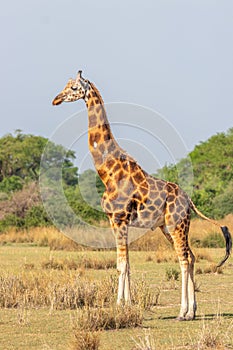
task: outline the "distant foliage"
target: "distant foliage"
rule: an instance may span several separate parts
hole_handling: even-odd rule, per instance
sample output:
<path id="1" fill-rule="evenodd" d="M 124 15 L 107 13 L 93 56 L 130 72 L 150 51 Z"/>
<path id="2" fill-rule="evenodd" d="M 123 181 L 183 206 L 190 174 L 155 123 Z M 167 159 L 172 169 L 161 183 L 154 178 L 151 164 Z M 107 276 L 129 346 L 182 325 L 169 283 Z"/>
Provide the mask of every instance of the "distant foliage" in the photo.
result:
<path id="1" fill-rule="evenodd" d="M 84 222 L 92 224 L 101 223 L 108 220 L 101 208 L 101 198 L 105 188 L 99 176 L 92 170 L 87 170 L 78 177 L 78 168 L 74 165 L 75 155 L 74 151 L 65 149 L 62 145 L 56 145 L 44 137 L 24 134 L 18 129 L 14 135 L 10 134 L 0 138 L 0 232 L 6 231 L 9 227 L 24 228 L 52 225 L 54 220 L 60 227 Z M 189 193 L 193 191 L 192 200 L 202 212 L 211 217 L 220 218 L 233 212 L 233 128 L 224 133 L 220 133 L 197 145 L 189 155 L 189 158 L 182 159 L 175 165 L 171 164 L 165 166 L 157 172 L 156 177 L 177 183 L 182 183 L 183 188 Z M 49 218 L 43 206 L 39 185 L 39 177 L 45 175 L 46 181 L 45 185 L 49 195 L 48 204 L 53 211 L 53 220 Z M 60 203 L 61 199 L 57 191 L 57 183 L 62 180 L 62 191 L 67 201 Z M 194 177 L 190 178 L 190 160 L 191 158 Z M 72 213 L 76 214 L 75 218 Z"/>
<path id="2" fill-rule="evenodd" d="M 203 239 L 203 240 L 199 246 L 203 247 L 204 248 L 220 248 L 218 247 L 224 248 L 225 246 L 225 242 L 222 236 L 218 233 L 211 233 Z"/>
<path id="3" fill-rule="evenodd" d="M 191 157 L 194 176 L 193 183 L 190 184 L 193 186 L 193 200 L 200 210 L 211 217 L 220 218 L 228 214 L 233 213 L 233 127 L 225 133 L 219 133 L 213 136 L 206 141 L 199 143 L 189 155 Z M 181 160 L 177 165 L 167 165 L 158 171 L 157 176 L 173 182 L 178 182 L 177 168 L 185 173 L 185 161 Z"/>
<path id="4" fill-rule="evenodd" d="M 41 168 L 41 157 L 48 142 L 48 139 L 44 137 L 24 134 L 20 131 L 17 131 L 15 136 L 11 134 L 9 134 L 0 138 L 0 191 L 19 190 L 19 184 L 25 183 L 27 181 L 38 181 Z M 75 158 L 74 152 L 70 150 L 66 150 L 63 146 L 49 142 L 47 157 L 44 161 L 44 166 L 43 170 L 54 171 L 54 164 L 59 164 L 63 171 L 63 179 L 66 184 L 71 185 L 77 184 L 78 180 L 77 173 L 77 169 L 72 162 Z"/>
<path id="5" fill-rule="evenodd" d="M 93 224 L 103 220 L 107 220 L 105 213 L 102 210 L 100 204 L 100 197 L 93 193 L 93 198 L 89 197 L 89 195 L 91 196 L 92 191 L 94 192 L 95 187 L 93 188 L 92 186 L 83 188 L 83 185 L 81 185 L 82 191 L 81 193 L 79 186 L 72 188 L 68 187 L 65 191 L 66 198 L 69 204 L 73 210 L 81 220 L 87 223 Z M 92 173 L 89 180 L 87 175 L 86 182 L 88 185 L 92 180 Z"/>
<path id="6" fill-rule="evenodd" d="M 24 227 L 27 228 L 36 227 L 40 227 L 51 226 L 52 224 L 51 220 L 49 219 L 44 207 L 40 204 L 36 206 L 34 206 L 30 209 L 27 212 L 24 219 Z"/>
<path id="7" fill-rule="evenodd" d="M 12 227 L 16 227 L 20 229 L 24 227 L 24 220 L 16 215 L 14 214 L 9 214 L 4 217 L 4 218 L 0 220 L 0 232 L 3 232 L 7 230 Z"/>
<path id="8" fill-rule="evenodd" d="M 20 190 L 23 188 L 23 181 L 19 176 L 13 175 L 11 177 L 7 177 L 3 179 L 0 183 L 0 192 L 10 193 L 15 191 Z"/>
<path id="9" fill-rule="evenodd" d="M 0 233 L 12 227 L 23 228 L 27 228 L 39 226 L 47 226 L 52 224 L 47 215 L 42 205 L 39 192 L 38 184 L 35 182 L 31 182 L 24 186 L 22 190 L 14 192 L 9 199 L 0 201 Z"/>
<path id="10" fill-rule="evenodd" d="M 78 183 L 78 168 L 74 166 L 75 155 L 74 151 L 65 149 L 62 145 L 56 145 L 44 137 L 24 134 L 18 129 L 14 135 L 10 134 L 0 138 L 0 232 L 5 231 L 13 226 L 19 228 L 28 228 L 38 226 L 46 226 L 54 224 L 44 209 L 39 188 L 39 180 L 40 176 L 46 179 L 44 185 L 48 191 L 49 196 L 48 201 L 49 206 L 53 211 L 53 220 L 61 227 L 68 226 L 72 220 L 69 205 L 77 216 L 77 223 L 85 222 L 92 223 L 98 222 L 107 219 L 101 209 L 100 200 L 100 192 L 103 192 L 103 185 L 101 181 L 94 171 L 89 170 L 80 176 L 81 192 Z M 62 203 L 57 191 L 57 184 L 61 179 L 64 193 L 68 203 Z"/>

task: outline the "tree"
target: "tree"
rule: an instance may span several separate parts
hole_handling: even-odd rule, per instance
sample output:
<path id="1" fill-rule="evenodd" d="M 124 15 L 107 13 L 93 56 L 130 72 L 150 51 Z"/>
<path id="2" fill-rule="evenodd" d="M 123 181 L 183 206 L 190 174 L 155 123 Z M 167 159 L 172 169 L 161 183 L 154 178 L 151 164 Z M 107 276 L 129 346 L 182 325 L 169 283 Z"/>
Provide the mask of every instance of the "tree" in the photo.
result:
<path id="1" fill-rule="evenodd" d="M 229 197 L 232 193 L 233 171 L 233 127 L 225 133 L 219 133 L 211 137 L 207 141 L 199 143 L 189 155 L 191 159 L 192 163 L 194 177 L 191 186 L 193 186 L 193 194 L 192 198 L 195 203 L 206 215 L 220 217 L 228 213 L 233 212 L 233 208 Z M 185 162 L 185 160 L 181 160 L 177 165 L 167 165 L 158 171 L 158 177 L 162 177 L 169 181 L 178 182 L 179 180 L 177 176 L 177 168 L 181 169 L 180 176 L 184 178 L 187 176 Z M 187 191 L 187 188 L 183 188 Z"/>
<path id="2" fill-rule="evenodd" d="M 58 169 L 62 170 L 63 179 L 66 184 L 77 184 L 78 180 L 77 171 L 77 167 L 74 166 L 73 162 L 75 158 L 75 153 L 71 150 L 67 150 L 61 145 L 56 145 L 45 138 L 40 136 L 28 135 L 22 134 L 21 132 L 17 132 L 16 136 L 9 134 L 0 139 L 0 182 L 9 177 L 16 176 L 25 181 L 32 181 L 30 180 L 38 181 L 41 170 L 52 172 L 55 166 Z M 44 157 L 43 169 L 41 169 L 41 159 L 45 149 L 48 151 Z"/>

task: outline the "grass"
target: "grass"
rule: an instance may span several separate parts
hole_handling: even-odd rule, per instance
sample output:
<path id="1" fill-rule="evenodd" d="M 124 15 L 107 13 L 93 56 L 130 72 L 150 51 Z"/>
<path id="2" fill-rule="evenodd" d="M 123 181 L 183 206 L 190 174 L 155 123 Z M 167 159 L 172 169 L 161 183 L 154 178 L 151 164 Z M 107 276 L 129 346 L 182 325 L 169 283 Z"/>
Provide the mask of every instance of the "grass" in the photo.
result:
<path id="1" fill-rule="evenodd" d="M 55 227 L 36 227 L 29 230 L 18 231 L 15 229 L 11 229 L 7 232 L 0 234 L 0 245 L 8 245 L 14 243 L 25 243 L 42 247 L 48 247 L 52 250 L 81 251 L 89 250 L 89 248 L 80 245 L 75 242 L 61 233 Z M 130 228 L 129 237 L 132 241 L 130 244 L 130 251 L 141 251 L 156 252 L 156 255 L 150 257 L 159 263 L 175 259 L 175 256 L 169 242 L 164 237 L 159 229 L 152 231 L 149 230 L 145 235 L 145 230 L 134 229 Z M 224 240 L 220 229 L 216 228 L 214 225 L 207 221 L 199 219 L 192 219 L 189 234 L 191 245 L 192 247 L 203 248 L 216 248 L 225 246 Z M 94 230 L 96 234 L 96 230 L 94 227 L 90 228 L 81 228 L 77 231 L 70 233 L 70 237 L 80 237 L 84 235 L 91 236 Z M 229 214 L 223 219 L 219 221 L 220 224 L 229 227 L 230 231 L 233 231 L 233 214 Z M 160 253 L 168 250 L 172 253 L 165 256 Z M 97 247 L 96 250 L 100 250 Z"/>
<path id="2" fill-rule="evenodd" d="M 82 330 L 74 328 L 73 330 L 74 336 L 70 346 L 72 350 L 87 350 L 85 349 L 92 350 L 97 350 L 99 349 L 100 341 L 100 336 L 99 332 L 87 331 Z"/>
<path id="3" fill-rule="evenodd" d="M 233 349 L 233 280 L 232 257 L 220 271 L 215 271 L 216 264 L 224 254 L 224 249 L 193 248 L 194 252 L 197 257 L 196 270 L 200 272 L 196 277 L 198 310 L 196 320 L 188 323 L 176 322 L 175 318 L 179 311 L 181 280 L 179 274 L 179 266 L 175 254 L 162 238 L 156 240 L 159 251 L 130 251 L 133 307 L 125 310 L 115 305 L 117 290 L 117 274 L 115 270 L 116 251 L 87 251 L 78 246 L 74 247 L 69 243 L 57 243 L 56 247 L 61 246 L 62 250 L 51 251 L 50 239 L 55 239 L 55 231 L 47 240 L 48 245 L 39 244 L 41 236 L 45 234 L 43 230 L 28 242 L 12 239 L 17 233 L 9 233 L 12 240 L 3 244 L 0 248 L 0 327 L 0 349 L 8 350 L 13 349 L 67 349 L 74 350 L 91 349 L 95 350 L 122 349 L 127 350 L 182 349 Z"/>
<path id="4" fill-rule="evenodd" d="M 226 349 L 230 347 L 231 340 L 229 336 L 232 331 L 232 321 L 229 325 L 225 330 L 223 330 L 222 323 L 223 319 L 221 315 L 216 314 L 216 315 L 211 322 L 207 323 L 204 319 L 200 328 L 200 332 L 199 337 L 195 345 L 198 350 L 217 349 L 222 349 L 222 350 Z"/>
<path id="5" fill-rule="evenodd" d="M 168 268 L 170 269 L 166 269 L 166 277 L 167 281 L 174 280 L 172 281 L 177 281 L 179 278 L 180 272 L 174 268 Z"/>
<path id="6" fill-rule="evenodd" d="M 81 261 L 84 256 L 94 260 L 113 259 L 115 252 L 69 252 L 61 251 L 51 252 L 48 248 L 21 245 L 1 246 L 0 253 L 1 257 L 0 275 L 4 280 L 6 289 L 13 285 L 15 291 L 19 288 L 20 292 L 18 301 L 0 309 L 0 322 L 2 331 L 0 337 L 0 349 L 46 349 L 83 349 L 76 344 L 81 341 L 91 342 L 99 344 L 97 349 L 117 349 L 121 348 L 127 350 L 137 349 L 135 341 L 139 342 L 139 335 L 144 343 L 155 340 L 156 349 L 195 348 L 193 344 L 199 344 L 204 341 L 203 317 L 205 324 L 205 330 L 211 328 L 216 316 L 217 304 L 220 303 L 223 316 L 218 333 L 228 328 L 233 319 L 231 311 L 233 307 L 232 289 L 233 287 L 232 268 L 229 263 L 223 268 L 223 274 L 210 273 L 198 275 L 198 281 L 201 285 L 201 291 L 197 294 L 198 302 L 198 314 L 197 321 L 186 323 L 179 323 L 174 321 L 179 309 L 180 293 L 180 281 L 167 281 L 166 271 L 178 270 L 178 264 L 172 261 L 157 263 L 153 260 L 147 261 L 148 252 L 131 252 L 132 287 L 135 301 L 139 307 L 139 311 L 143 310 L 144 319 L 131 324 L 141 324 L 140 327 L 129 327 L 130 320 L 134 318 L 122 319 L 122 327 L 116 321 L 116 310 L 114 310 L 116 294 L 117 276 L 114 268 L 104 270 L 84 269 L 83 274 L 79 277 L 79 270 L 66 268 L 62 269 L 42 269 L 42 262 L 47 261 L 51 258 L 62 261 Z M 79 311 L 83 318 L 89 307 L 93 314 L 99 310 L 99 321 L 108 315 L 103 323 L 96 326 L 96 338 L 90 340 L 90 331 L 73 325 Z M 215 263 L 223 253 L 223 249 L 211 249 L 210 254 Z M 202 258 L 197 264 L 197 268 L 205 269 L 210 265 L 209 261 Z M 4 297 L 14 298 L 16 294 L 4 292 Z M 32 269 L 24 268 L 25 262 L 34 265 Z M 227 342 L 233 346 L 233 341 L 230 337 L 232 333 L 229 333 Z M 144 329 L 150 329 L 150 338 L 146 335 Z M 127 329 L 123 326 L 127 320 Z M 202 248 L 197 251 L 202 255 Z M 182 333 L 184 327 L 188 332 Z M 102 328 L 112 328 L 107 331 Z"/>
<path id="7" fill-rule="evenodd" d="M 75 270 L 90 269 L 94 269 L 99 270 L 104 269 L 116 268 L 116 259 L 111 258 L 107 259 L 102 259 L 85 256 L 82 256 L 78 259 L 62 259 L 58 260 L 51 257 L 48 259 L 43 261 L 41 265 L 43 269 L 48 269 L 69 270 Z M 24 268 L 34 269 L 34 265 L 32 264 L 24 264 Z"/>

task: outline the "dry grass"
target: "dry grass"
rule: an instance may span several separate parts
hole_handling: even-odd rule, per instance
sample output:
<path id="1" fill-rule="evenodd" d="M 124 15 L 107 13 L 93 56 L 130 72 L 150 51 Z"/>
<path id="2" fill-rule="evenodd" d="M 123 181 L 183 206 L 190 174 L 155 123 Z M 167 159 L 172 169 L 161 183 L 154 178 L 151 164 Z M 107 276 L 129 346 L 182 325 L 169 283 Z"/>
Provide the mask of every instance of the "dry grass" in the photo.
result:
<path id="1" fill-rule="evenodd" d="M 203 322 L 197 338 L 198 338 L 196 344 L 192 347 L 198 350 L 208 350 L 212 349 L 221 350 L 232 349 L 232 346 L 228 345 L 231 343 L 231 335 L 233 330 L 233 326 L 232 321 L 228 326 L 228 327 L 224 329 L 223 326 L 223 320 L 221 315 L 217 314 L 212 321 L 208 323 L 203 318 Z"/>
<path id="2" fill-rule="evenodd" d="M 231 343 L 231 338 L 233 327 L 232 321 L 226 328 L 223 323 L 223 318 L 220 314 L 216 314 L 212 321 L 207 321 L 204 315 L 202 323 L 195 336 L 190 336 L 189 342 L 184 342 L 184 344 L 178 347 L 172 346 L 166 346 L 166 349 L 172 349 L 203 350 L 209 350 L 213 349 L 218 350 L 223 350 L 232 349 Z M 165 347 L 160 344 L 157 340 L 155 333 L 153 334 L 151 329 L 144 329 L 144 334 L 132 338 L 135 345 L 131 350 L 149 350 L 164 349 Z"/>
<path id="3" fill-rule="evenodd" d="M 199 219 L 192 219 L 191 222 L 189 235 L 192 240 L 203 240 L 207 236 L 212 233 L 217 232 L 221 235 L 222 235 L 221 230 L 211 223 L 205 220 Z M 229 214 L 223 219 L 218 221 L 221 225 L 226 226 L 229 228 L 230 232 L 232 232 L 233 234 L 233 214 Z"/>
<path id="4" fill-rule="evenodd" d="M 132 338 L 135 344 L 135 347 L 131 350 L 156 350 L 155 340 L 152 334 L 151 333 L 150 329 L 148 330 L 144 330 L 144 338 L 143 336 L 139 336 L 135 339 L 136 338 Z"/>
<path id="5" fill-rule="evenodd" d="M 100 341 L 100 332 L 96 332 L 81 330 L 79 328 L 73 327 L 73 338 L 71 342 L 70 349 L 73 350 L 97 350 L 99 349 Z"/>
<path id="6" fill-rule="evenodd" d="M 125 328 L 134 328 L 142 325 L 144 311 L 149 309 L 156 304 L 158 297 L 150 288 L 144 278 L 139 278 L 132 283 L 132 306 L 116 306 L 116 299 L 118 279 L 116 275 L 110 275 L 103 280 L 91 280 L 77 276 L 77 270 L 73 270 L 73 262 L 71 270 L 65 269 L 57 262 L 51 260 L 50 262 L 55 270 L 51 269 L 39 270 L 30 269 L 16 276 L 6 274 L 0 277 L 0 307 L 5 308 L 13 308 L 17 309 L 18 315 L 18 324 L 25 326 L 29 325 L 28 316 L 28 311 L 33 308 L 40 309 L 46 307 L 50 310 L 51 315 L 57 310 L 76 309 L 76 314 L 72 316 L 72 339 L 70 343 L 70 349 L 75 350 L 95 350 L 99 349 L 100 341 L 100 331 L 107 330 L 115 330 Z M 59 278 L 56 270 L 59 269 Z"/>
<path id="7" fill-rule="evenodd" d="M 112 252 L 67 252 L 63 251 L 51 252 L 46 248 L 41 248 L 26 245 L 1 246 L 0 298 L 1 328 L 0 343 L 4 349 L 16 348 L 20 349 L 45 348 L 45 342 L 48 349 L 122 349 L 154 349 L 154 340 L 157 349 L 196 349 L 201 348 L 201 342 L 207 342 L 202 335 L 202 321 L 200 315 L 206 314 L 205 323 L 205 331 L 212 326 L 213 315 L 216 311 L 216 299 L 223 309 L 223 314 L 221 326 L 223 337 L 232 319 L 232 300 L 230 291 L 232 290 L 232 267 L 230 262 L 224 266 L 224 276 L 215 273 L 199 275 L 197 289 L 203 288 L 198 296 L 198 313 L 196 322 L 182 324 L 173 320 L 178 313 L 180 297 L 180 281 L 166 281 L 166 270 L 173 268 L 178 269 L 173 260 L 156 265 L 156 252 L 130 252 L 132 279 L 131 277 L 133 313 L 127 312 L 127 317 L 116 317 L 117 313 L 115 305 L 117 293 L 118 277 L 115 271 L 105 271 L 81 268 L 77 269 L 77 263 L 84 258 L 106 260 L 113 258 L 116 254 Z M 87 310 L 92 314 L 90 325 L 91 327 L 94 315 L 100 318 L 94 329 L 107 329 L 93 331 L 81 329 L 77 324 L 73 328 L 73 323 L 79 315 L 84 323 Z M 42 262 L 50 260 L 49 256 L 56 262 L 63 262 L 63 269 L 42 269 Z M 223 249 L 212 249 L 210 254 L 215 262 L 223 255 Z M 207 263 L 201 259 L 197 266 L 204 272 Z M 144 316 L 142 326 L 138 327 L 134 328 L 133 324 L 140 324 L 140 314 Z M 151 330 L 151 336 L 143 333 L 142 327 Z M 225 342 L 225 349 L 230 348 L 228 344 L 232 344 L 232 339 Z M 194 249 L 201 253 L 204 252 L 202 258 L 206 257 L 204 249 Z M 121 331 L 111 331 L 116 329 L 121 327 Z M 136 340 L 137 344 L 133 342 L 132 337 Z M 137 336 L 141 334 L 141 341 Z M 186 333 L 182 332 L 185 326 Z M 152 257 L 146 262 L 148 256 Z"/>
<path id="8" fill-rule="evenodd" d="M 90 248 L 80 245 L 60 232 L 54 227 L 41 228 L 37 227 L 29 230 L 18 231 L 15 229 L 10 229 L 8 232 L 0 234 L 0 244 L 17 243 L 30 243 L 39 246 L 47 246 L 52 250 L 65 250 L 70 251 L 77 250 L 81 251 L 90 250 Z M 162 252 L 163 253 L 158 253 L 156 257 L 152 257 L 153 260 L 158 262 L 166 262 L 168 254 L 166 253 L 166 258 L 163 252 L 168 252 L 166 251 L 172 252 L 173 250 L 170 244 L 163 235 L 159 228 L 154 231 L 149 231 L 141 237 L 139 232 L 133 230 L 129 237 L 139 237 L 130 244 L 130 250 Z M 217 231 L 219 235 L 222 235 L 218 228 L 209 222 L 201 219 L 193 219 L 191 222 L 189 237 L 191 242 L 191 246 L 194 245 L 198 246 L 198 242 L 202 241 L 211 234 Z M 219 221 L 220 224 L 228 226 L 230 231 L 233 232 L 233 214 L 231 214 Z M 88 236 L 92 234 L 93 228 L 85 229 L 85 230 L 81 228 L 73 233 L 70 233 L 70 237 L 78 237 L 84 234 Z"/>
<path id="9" fill-rule="evenodd" d="M 195 256 L 196 262 L 200 262 L 201 260 L 205 260 L 211 262 L 213 261 L 213 259 L 210 254 L 206 249 L 202 249 L 201 251 L 197 249 L 195 251 Z"/>
<path id="10" fill-rule="evenodd" d="M 169 249 L 164 248 L 160 250 L 152 253 L 151 251 L 145 258 L 145 261 L 148 262 L 164 263 L 174 261 L 172 262 L 177 262 L 177 258 L 175 252 Z"/>
<path id="11" fill-rule="evenodd" d="M 77 310 L 77 314 L 75 319 L 73 321 L 74 329 L 78 330 L 95 332 L 94 331 L 115 329 L 128 328 L 132 328 L 138 326 L 142 324 L 143 316 L 143 311 L 140 307 L 136 305 L 128 306 L 125 305 L 124 307 L 120 305 L 118 307 L 115 302 L 104 308 L 94 308 L 86 307 L 81 310 Z"/>
<path id="12" fill-rule="evenodd" d="M 145 234 L 130 244 L 130 250 L 135 251 L 157 251 L 172 250 L 171 244 L 169 243 L 163 235 L 160 229 L 157 229 L 153 231 L 150 230 Z"/>
<path id="13" fill-rule="evenodd" d="M 108 278 L 101 282 L 95 281 L 91 281 L 77 277 L 78 276 L 67 274 L 62 274 L 59 279 L 49 273 L 40 272 L 36 272 L 29 275 L 21 274 L 17 276 L 10 275 L 0 276 L 0 307 L 7 308 L 16 308 L 21 306 L 37 308 L 40 307 L 49 307 L 51 312 L 54 309 L 73 309 L 85 306 L 98 306 L 110 301 L 113 295 L 112 292 L 112 279 Z"/>
<path id="14" fill-rule="evenodd" d="M 208 266 L 204 269 L 204 273 L 208 274 L 210 273 L 219 274 L 223 274 L 223 267 L 217 267 L 217 265 L 216 264 L 212 264 Z"/>
<path id="15" fill-rule="evenodd" d="M 136 279 L 135 278 L 133 282 L 132 280 L 131 286 L 132 300 L 134 304 L 138 305 L 141 309 L 145 310 L 149 310 L 154 306 L 158 305 L 160 296 L 161 294 L 161 288 L 153 288 L 153 290 L 144 277 Z"/>
<path id="16" fill-rule="evenodd" d="M 91 257 L 85 256 L 81 256 L 80 258 L 76 260 L 72 259 L 56 259 L 52 257 L 48 259 L 43 261 L 41 265 L 43 269 L 74 270 L 77 270 L 84 271 L 84 269 L 94 269 L 96 270 L 116 268 L 116 259 L 110 259 L 112 258 L 104 259 L 98 259 Z M 26 268 L 27 268 L 31 267 L 26 264 Z"/>
<path id="17" fill-rule="evenodd" d="M 0 234 L 0 244 L 2 245 L 12 243 L 32 243 L 40 247 L 48 247 L 52 250 L 86 250 L 75 242 L 67 237 L 55 228 L 53 227 L 37 227 L 29 230 L 18 231 L 13 228 L 6 232 Z"/>
<path id="18" fill-rule="evenodd" d="M 204 274 L 223 274 L 224 267 L 217 267 L 217 265 L 215 264 L 210 264 L 210 265 L 205 267 L 205 268 L 198 267 L 195 272 L 197 275 Z"/>
<path id="19" fill-rule="evenodd" d="M 160 332 L 170 332 L 171 327 L 176 328 L 175 343 L 181 346 L 180 333 L 180 328 L 171 322 L 170 317 L 175 316 L 177 311 L 175 307 L 179 301 L 177 288 L 171 289 L 155 288 L 166 275 L 166 270 L 177 264 L 177 257 L 169 243 L 165 239 L 160 231 L 152 231 L 131 244 L 131 250 L 144 250 L 148 252 L 136 253 L 132 252 L 131 258 L 132 264 L 132 307 L 125 310 L 115 305 L 118 281 L 116 273 L 94 270 L 115 268 L 115 260 L 110 252 L 103 253 L 102 258 L 96 253 L 87 253 L 86 249 L 66 237 L 53 228 L 39 228 L 29 231 L 19 232 L 12 230 L 6 234 L 0 234 L 0 244 L 17 243 L 21 242 L 36 246 L 47 246 L 54 250 L 78 250 L 83 252 L 78 254 L 74 253 L 57 252 L 51 253 L 51 257 L 38 260 L 30 258 L 26 260 L 22 254 L 20 262 L 24 262 L 22 271 L 15 264 L 16 273 L 2 272 L 0 278 L 0 307 L 10 314 L 14 311 L 7 309 L 14 308 L 17 315 L 16 325 L 20 327 L 29 327 L 34 308 L 39 314 L 46 310 L 47 316 L 46 323 L 52 321 L 55 314 L 64 315 L 68 313 L 72 315 L 72 342 L 63 348 L 69 347 L 73 350 L 93 350 L 104 349 L 106 344 L 112 344 L 112 334 L 115 340 L 125 334 L 134 336 L 134 345 L 123 344 L 127 349 L 148 350 L 155 350 L 155 343 L 160 349 Z M 196 336 L 192 335 L 189 349 L 205 350 L 210 349 L 229 349 L 228 344 L 232 344 L 229 339 L 232 331 L 232 324 L 226 327 L 228 321 L 208 320 L 203 323 Z M 212 251 L 195 248 L 195 254 L 199 263 L 197 269 L 201 273 L 199 278 L 203 286 L 206 286 L 206 280 L 211 281 L 218 280 L 212 289 L 212 293 L 217 293 L 218 287 L 221 282 L 213 263 L 217 258 Z M 211 224 L 202 220 L 193 220 L 190 235 L 202 240 L 215 229 Z M 141 338 L 137 337 L 139 328 L 129 334 L 126 328 L 141 326 L 142 322 L 156 331 L 156 333 L 146 333 Z M 233 214 L 221 222 L 232 230 Z M 143 319 L 144 311 L 153 309 L 153 320 Z M 224 271 L 224 281 L 230 284 L 229 270 Z M 209 310 L 209 304 L 204 299 L 203 303 L 199 302 L 200 307 Z M 119 332 L 105 332 L 105 330 L 122 328 L 118 336 L 113 335 Z M 145 277 L 136 278 L 135 264 L 137 273 L 146 271 Z M 48 250 L 45 248 L 27 247 L 27 244 L 22 249 Z M 155 271 L 153 282 L 147 277 Z M 192 324 L 190 329 L 199 327 L 198 322 Z M 203 260 L 209 261 L 210 266 L 205 267 Z M 206 297 L 204 292 L 199 294 L 199 299 Z M 14 250 L 14 247 L 1 247 L 6 250 Z M 164 318 L 157 317 L 155 313 L 162 314 Z M 139 259 L 137 254 L 140 254 L 140 264 L 135 257 Z M 168 344 L 161 348 L 170 348 Z M 71 329 L 66 328 L 67 335 Z M 229 310 L 229 302 L 225 312 Z M 153 307 L 161 303 L 157 309 Z M 144 315 L 151 314 L 151 310 Z M 109 337 L 111 341 L 105 341 Z"/>
<path id="20" fill-rule="evenodd" d="M 143 311 L 140 307 L 135 305 L 131 306 L 116 306 L 115 303 L 112 303 L 106 308 L 101 307 L 97 308 L 84 307 L 82 310 L 77 310 L 76 318 L 73 318 L 73 338 L 71 344 L 71 350 L 88 350 L 92 349 L 94 350 L 99 348 L 100 340 L 100 331 L 107 330 L 115 330 L 125 328 L 134 328 L 142 325 L 143 317 Z"/>
<path id="21" fill-rule="evenodd" d="M 37 308 L 40 307 L 50 307 L 50 312 L 55 309 L 56 310 L 75 309 L 85 307 L 104 307 L 110 305 L 116 299 L 118 281 L 116 275 L 111 275 L 102 280 L 90 280 L 82 277 L 74 272 L 59 271 L 59 280 L 57 274 L 52 274 L 48 271 L 30 271 L 30 274 L 22 273 L 16 276 L 7 274 L 0 276 L 0 307 L 8 308 L 29 307 Z M 158 302 L 160 291 L 153 291 L 145 280 L 143 278 L 132 281 L 132 296 L 133 304 L 137 305 L 142 309 L 149 309 Z"/>

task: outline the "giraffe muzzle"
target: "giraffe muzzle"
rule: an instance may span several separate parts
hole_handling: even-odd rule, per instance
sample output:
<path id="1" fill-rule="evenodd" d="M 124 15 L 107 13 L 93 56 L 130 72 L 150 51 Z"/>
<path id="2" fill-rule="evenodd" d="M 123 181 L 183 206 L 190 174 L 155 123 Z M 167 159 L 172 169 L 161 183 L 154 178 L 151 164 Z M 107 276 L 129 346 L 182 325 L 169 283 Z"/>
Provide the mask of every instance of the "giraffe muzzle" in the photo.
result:
<path id="1" fill-rule="evenodd" d="M 60 94 L 56 96 L 52 102 L 53 105 L 57 105 L 61 104 L 64 100 L 64 95 L 62 94 Z"/>

